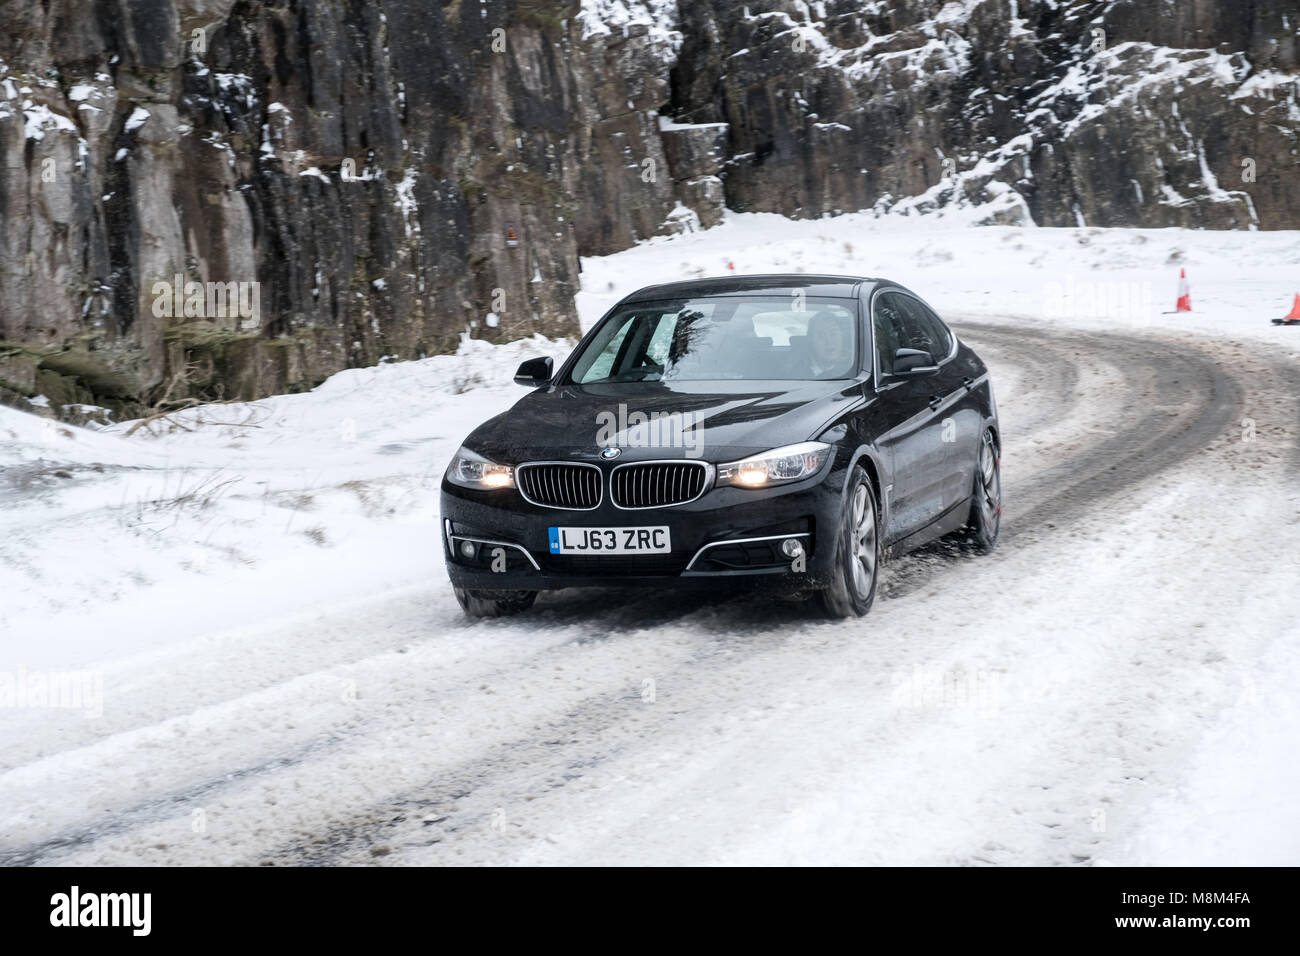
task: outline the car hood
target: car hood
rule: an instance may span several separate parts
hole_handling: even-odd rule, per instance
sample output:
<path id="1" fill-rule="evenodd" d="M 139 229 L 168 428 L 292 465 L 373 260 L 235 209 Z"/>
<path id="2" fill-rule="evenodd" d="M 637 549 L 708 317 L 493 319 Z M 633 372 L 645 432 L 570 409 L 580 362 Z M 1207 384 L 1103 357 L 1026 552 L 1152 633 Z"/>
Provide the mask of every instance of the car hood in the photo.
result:
<path id="1" fill-rule="evenodd" d="M 530 460 L 598 460 L 604 447 L 619 447 L 618 462 L 658 459 L 693 458 L 716 462 L 735 460 L 762 451 L 815 438 L 834 418 L 861 399 L 859 383 L 849 381 L 793 382 L 742 382 L 651 383 L 547 387 L 525 396 L 508 411 L 484 423 L 467 438 L 464 444 L 493 460 L 509 463 Z"/>

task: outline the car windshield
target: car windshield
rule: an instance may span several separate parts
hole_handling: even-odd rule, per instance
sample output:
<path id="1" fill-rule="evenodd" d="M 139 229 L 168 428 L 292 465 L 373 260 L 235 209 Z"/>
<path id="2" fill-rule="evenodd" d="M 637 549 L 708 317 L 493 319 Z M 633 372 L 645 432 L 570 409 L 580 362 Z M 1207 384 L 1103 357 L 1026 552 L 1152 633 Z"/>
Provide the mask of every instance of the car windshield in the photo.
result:
<path id="1" fill-rule="evenodd" d="M 580 352 L 568 378 L 574 385 L 658 381 L 763 380 L 833 380 L 853 377 L 857 364 L 858 337 L 855 300 L 786 295 L 762 296 L 693 297 L 628 304 L 607 318 Z"/>

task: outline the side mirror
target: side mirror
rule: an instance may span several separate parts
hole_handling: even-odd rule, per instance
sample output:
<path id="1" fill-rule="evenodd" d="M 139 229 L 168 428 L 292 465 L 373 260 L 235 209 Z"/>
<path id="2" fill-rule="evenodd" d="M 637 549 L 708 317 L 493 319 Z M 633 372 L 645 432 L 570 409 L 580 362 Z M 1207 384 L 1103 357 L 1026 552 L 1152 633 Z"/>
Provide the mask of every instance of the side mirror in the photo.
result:
<path id="1" fill-rule="evenodd" d="M 895 353 L 893 366 L 893 374 L 898 376 L 922 374 L 937 370 L 937 365 L 929 351 L 905 348 L 900 348 Z"/>
<path id="2" fill-rule="evenodd" d="M 514 383 L 529 387 L 536 387 L 548 384 L 553 374 L 553 359 L 548 356 L 527 360 L 520 365 L 514 377 Z"/>

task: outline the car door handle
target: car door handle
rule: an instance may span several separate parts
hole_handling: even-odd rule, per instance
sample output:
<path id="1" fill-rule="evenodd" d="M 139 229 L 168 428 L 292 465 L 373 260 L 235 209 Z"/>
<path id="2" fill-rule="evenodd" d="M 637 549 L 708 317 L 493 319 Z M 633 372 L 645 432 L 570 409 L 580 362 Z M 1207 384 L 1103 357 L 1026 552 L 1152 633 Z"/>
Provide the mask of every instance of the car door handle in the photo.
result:
<path id="1" fill-rule="evenodd" d="M 969 377 L 963 377 L 962 382 L 963 385 L 968 391 L 973 388 L 974 382 L 973 378 Z"/>
<path id="2" fill-rule="evenodd" d="M 929 408 L 933 409 L 937 409 L 943 400 L 943 396 L 932 396 L 928 403 Z"/>

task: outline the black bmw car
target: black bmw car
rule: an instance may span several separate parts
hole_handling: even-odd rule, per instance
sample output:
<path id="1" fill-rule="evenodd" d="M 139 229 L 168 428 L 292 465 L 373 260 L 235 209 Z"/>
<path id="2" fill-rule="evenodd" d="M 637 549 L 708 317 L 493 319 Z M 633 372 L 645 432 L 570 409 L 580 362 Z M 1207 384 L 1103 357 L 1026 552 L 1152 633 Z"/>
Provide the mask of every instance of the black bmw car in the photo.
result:
<path id="1" fill-rule="evenodd" d="M 458 600 L 470 615 L 500 615 L 526 610 L 540 590 L 582 586 L 669 587 L 742 579 L 768 590 L 807 595 L 834 618 L 866 614 L 874 598 L 881 559 L 949 534 L 964 536 L 981 552 L 996 545 L 1001 513 L 999 425 L 986 366 L 917 295 L 888 280 L 840 276 L 772 275 L 679 282 L 645 287 L 621 300 L 587 334 L 557 371 L 548 357 L 522 363 L 514 380 L 533 390 L 510 409 L 473 430 L 452 460 L 443 478 L 441 500 L 446 566 Z"/>

